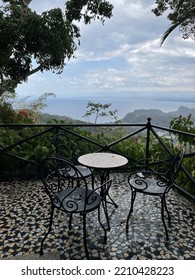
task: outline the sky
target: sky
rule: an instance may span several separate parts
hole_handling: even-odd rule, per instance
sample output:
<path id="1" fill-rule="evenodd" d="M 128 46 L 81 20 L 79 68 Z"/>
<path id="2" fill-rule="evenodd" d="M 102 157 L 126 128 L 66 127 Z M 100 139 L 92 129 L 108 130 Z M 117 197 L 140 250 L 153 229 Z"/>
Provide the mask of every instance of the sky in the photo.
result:
<path id="1" fill-rule="evenodd" d="M 195 96 L 194 92 L 195 86 L 195 42 L 192 40 L 183 40 L 181 34 L 178 29 L 173 32 L 162 46 L 159 46 L 160 38 L 168 27 L 170 23 L 165 15 L 157 18 L 151 11 L 155 4 L 155 0 L 109 0 L 114 5 L 113 16 L 111 19 L 106 19 L 104 26 L 98 21 L 94 21 L 89 25 L 85 26 L 83 22 L 79 24 L 81 33 L 81 44 L 76 53 L 76 59 L 72 59 L 68 61 L 62 74 L 57 75 L 50 72 L 41 73 L 37 73 L 28 78 L 28 82 L 18 86 L 17 91 L 19 97 L 30 96 L 37 97 L 46 92 L 51 92 L 56 94 L 56 99 L 66 99 L 79 100 L 84 97 L 87 101 L 95 99 L 102 103 L 106 100 L 132 98 L 156 100 L 177 100 L 181 101 L 195 102 Z M 43 11 L 56 7 L 60 7 L 64 10 L 64 0 L 44 0 L 40 1 L 36 0 L 32 0 L 29 7 L 39 13 Z"/>

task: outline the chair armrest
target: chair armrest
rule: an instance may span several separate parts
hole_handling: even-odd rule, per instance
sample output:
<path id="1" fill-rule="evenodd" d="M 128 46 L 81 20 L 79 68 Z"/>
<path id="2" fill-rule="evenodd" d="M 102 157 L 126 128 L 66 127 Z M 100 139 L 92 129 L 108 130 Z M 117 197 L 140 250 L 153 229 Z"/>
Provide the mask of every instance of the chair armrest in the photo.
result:
<path id="1" fill-rule="evenodd" d="M 163 173 L 167 174 L 166 173 L 168 170 L 170 166 L 170 163 L 168 161 L 162 160 L 156 160 L 149 158 L 142 158 L 135 163 L 134 168 L 135 171 L 143 170 L 154 171 L 152 172 Z"/>
<path id="2" fill-rule="evenodd" d="M 103 200 L 108 194 L 109 190 L 112 183 L 112 180 L 108 179 L 110 180 L 108 180 L 102 184 L 95 187 L 94 188 L 91 192 L 88 198 L 89 199 L 91 197 L 93 197 L 93 194 L 98 193 L 101 197 Z"/>
<path id="3" fill-rule="evenodd" d="M 142 179 L 145 179 L 149 177 L 155 177 L 157 179 L 164 180 L 162 181 L 166 181 L 169 179 L 166 177 L 166 173 L 153 171 L 151 170 L 140 170 L 133 172 L 129 174 L 128 179 L 128 181 L 132 179 L 134 177 Z"/>

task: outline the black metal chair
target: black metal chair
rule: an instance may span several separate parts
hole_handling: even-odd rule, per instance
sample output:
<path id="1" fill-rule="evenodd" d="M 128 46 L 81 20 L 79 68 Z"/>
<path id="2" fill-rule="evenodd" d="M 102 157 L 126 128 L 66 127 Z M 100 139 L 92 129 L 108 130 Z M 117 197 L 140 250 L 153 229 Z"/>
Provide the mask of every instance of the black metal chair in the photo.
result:
<path id="1" fill-rule="evenodd" d="M 53 217 L 55 208 L 70 215 L 69 222 L 69 229 L 71 229 L 72 214 L 80 214 L 83 218 L 83 239 L 85 251 L 87 259 L 89 259 L 89 255 L 87 246 L 86 219 L 86 215 L 91 212 L 97 209 L 98 211 L 98 220 L 100 224 L 104 231 L 104 242 L 107 243 L 107 233 L 106 229 L 101 221 L 100 213 L 100 209 L 101 203 L 105 208 L 105 197 L 108 193 L 111 183 L 111 179 L 100 186 L 93 188 L 95 189 L 90 188 L 89 184 L 80 172 L 73 164 L 66 160 L 62 158 L 54 157 L 50 157 L 42 161 L 41 166 L 41 178 L 43 183 L 45 187 L 46 193 L 49 195 L 51 203 L 51 209 L 49 229 L 42 240 L 41 244 L 40 253 L 42 256 L 43 252 L 43 244 L 48 235 L 52 228 Z M 71 179 L 74 177 L 74 181 Z"/>
<path id="2" fill-rule="evenodd" d="M 84 166 L 77 163 L 77 159 L 78 157 L 76 148 L 74 142 L 65 132 L 61 132 L 56 134 L 55 135 L 51 140 L 51 156 L 55 156 L 64 158 L 68 160 L 73 164 L 74 164 L 79 171 L 79 174 L 76 175 L 80 176 L 81 173 L 81 176 L 86 178 L 90 177 L 92 182 L 92 186 L 94 186 L 94 181 L 93 170 L 90 168 Z M 71 154 L 72 152 L 72 156 Z"/>
<path id="3" fill-rule="evenodd" d="M 129 175 L 128 180 L 131 190 L 131 204 L 129 213 L 127 219 L 126 227 L 126 231 L 128 234 L 129 226 L 129 220 L 131 215 L 133 211 L 133 207 L 137 193 L 142 193 L 147 195 L 158 196 L 161 198 L 161 215 L 162 221 L 165 229 L 166 237 L 167 242 L 169 237 L 164 215 L 164 210 L 166 210 L 168 217 L 168 221 L 170 224 L 171 218 L 167 208 L 166 201 L 166 197 L 171 188 L 174 184 L 180 169 L 182 162 L 184 154 L 184 148 L 180 152 L 169 161 L 157 160 L 159 161 L 151 161 L 148 159 L 144 159 L 141 165 L 140 161 L 137 162 L 136 167 L 137 171 L 134 172 Z"/>

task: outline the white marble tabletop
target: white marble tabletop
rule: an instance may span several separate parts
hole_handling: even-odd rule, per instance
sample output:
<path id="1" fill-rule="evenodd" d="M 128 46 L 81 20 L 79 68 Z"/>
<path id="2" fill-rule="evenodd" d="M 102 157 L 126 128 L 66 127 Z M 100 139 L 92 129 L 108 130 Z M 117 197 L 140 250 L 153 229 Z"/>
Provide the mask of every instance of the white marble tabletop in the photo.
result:
<path id="1" fill-rule="evenodd" d="M 108 169 L 120 167 L 125 165 L 128 163 L 128 159 L 123 156 L 117 154 L 111 153 L 105 152 L 107 153 L 100 152 L 98 153 L 93 153 L 85 154 L 79 157 L 78 160 L 79 163 L 88 167 L 95 168 L 104 169 Z"/>

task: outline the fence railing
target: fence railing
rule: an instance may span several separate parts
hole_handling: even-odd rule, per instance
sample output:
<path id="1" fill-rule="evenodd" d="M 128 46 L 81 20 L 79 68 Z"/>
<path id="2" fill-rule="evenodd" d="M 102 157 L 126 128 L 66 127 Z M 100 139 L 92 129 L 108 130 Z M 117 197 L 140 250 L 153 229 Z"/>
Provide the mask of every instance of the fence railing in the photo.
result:
<path id="1" fill-rule="evenodd" d="M 42 159 L 47 156 L 62 153 L 60 154 L 74 161 L 82 154 L 90 152 L 95 152 L 108 151 L 117 153 L 126 156 L 129 162 L 125 169 L 132 168 L 133 164 L 139 159 L 144 157 L 148 158 L 152 157 L 165 158 L 169 158 L 175 154 L 182 144 L 186 146 L 186 150 L 184 162 L 182 166 L 183 175 L 186 179 L 180 182 L 182 192 L 194 199 L 195 189 L 195 152 L 194 147 L 191 143 L 195 140 L 195 134 L 185 132 L 177 130 L 166 128 L 152 124 L 149 117 L 146 123 L 138 124 L 45 124 L 22 124 L 18 125 L 10 124 L 8 125 L 0 124 L 0 180 L 7 180 L 18 177 L 23 178 L 30 178 L 39 175 L 39 165 Z M 54 143 L 55 136 L 60 133 L 66 136 L 64 148 L 60 151 L 60 147 Z M 177 138 L 180 134 L 190 139 L 184 143 L 179 143 Z M 186 187 L 187 184 L 191 187 Z"/>

